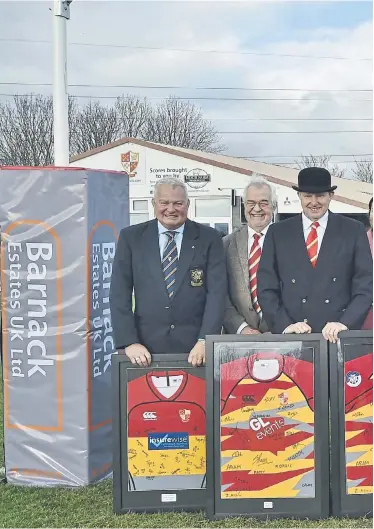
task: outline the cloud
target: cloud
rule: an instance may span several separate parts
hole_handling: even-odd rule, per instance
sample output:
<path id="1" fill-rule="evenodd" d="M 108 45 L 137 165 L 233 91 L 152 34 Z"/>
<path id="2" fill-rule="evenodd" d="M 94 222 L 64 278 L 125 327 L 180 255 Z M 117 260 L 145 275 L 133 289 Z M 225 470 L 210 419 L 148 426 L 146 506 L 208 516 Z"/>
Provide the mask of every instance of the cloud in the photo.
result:
<path id="1" fill-rule="evenodd" d="M 242 98 L 266 98 L 279 100 L 259 101 L 195 100 L 220 131 L 237 131 L 241 134 L 223 134 L 222 138 L 227 147 L 227 154 L 260 157 L 274 155 L 291 156 L 290 161 L 297 155 L 372 153 L 372 135 L 367 133 L 301 134 L 302 131 L 367 130 L 372 128 L 371 121 L 281 121 L 286 118 L 300 119 L 333 118 L 372 118 L 372 104 L 362 99 L 372 98 L 369 92 L 333 92 L 337 90 L 372 89 L 372 62 L 360 60 L 342 60 L 298 58 L 291 55 L 322 57 L 367 57 L 372 49 L 372 25 L 369 11 L 362 8 L 359 17 L 352 3 L 352 21 L 349 16 L 349 4 L 342 10 L 339 2 L 327 12 L 324 5 L 299 4 L 260 2 L 93 2 L 74 0 L 71 6 L 71 19 L 67 24 L 69 42 L 106 43 L 120 47 L 78 46 L 70 44 L 68 58 L 68 78 L 70 84 L 80 84 L 209 87 L 241 87 L 253 90 L 175 90 L 72 87 L 69 92 L 79 95 L 114 96 L 126 92 L 157 99 L 173 94 L 183 97 Z M 2 41 L 2 80 L 8 81 L 52 83 L 52 45 Z M 51 41 L 52 37 L 52 16 L 49 2 L 0 2 L 0 33 L 2 37 Z M 2 86 L 0 92 L 6 93 L 34 91 L 51 94 L 51 87 Z M 287 131 L 293 134 L 243 134 L 249 131 Z M 130 49 L 120 45 L 146 46 L 169 49 L 165 50 Z M 254 91 L 260 88 L 294 88 L 302 91 Z M 201 51 L 193 53 L 171 49 L 196 49 Z M 230 53 L 204 53 L 203 50 L 216 50 Z M 318 22 L 309 20 L 307 15 L 313 12 Z M 113 100 L 102 99 L 107 105 Z M 262 53 L 259 57 L 247 53 Z M 288 98 L 298 99 L 294 101 L 280 100 Z M 312 90 L 330 90 L 321 93 Z M 288 158 L 273 158 L 282 161 Z"/>

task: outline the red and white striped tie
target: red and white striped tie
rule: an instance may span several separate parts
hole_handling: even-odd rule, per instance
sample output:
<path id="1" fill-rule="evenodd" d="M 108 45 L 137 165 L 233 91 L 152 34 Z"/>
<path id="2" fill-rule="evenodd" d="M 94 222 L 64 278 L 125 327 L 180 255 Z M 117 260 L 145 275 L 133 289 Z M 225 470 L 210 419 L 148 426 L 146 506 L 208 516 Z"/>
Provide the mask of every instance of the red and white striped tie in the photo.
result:
<path id="1" fill-rule="evenodd" d="M 249 288 L 253 306 L 257 313 L 261 313 L 261 309 L 257 297 L 257 271 L 258 269 L 262 251 L 259 243 L 259 239 L 263 235 L 255 233 L 253 237 L 254 237 L 254 241 L 251 248 L 248 262 L 249 272 Z"/>
<path id="2" fill-rule="evenodd" d="M 313 267 L 315 267 L 317 262 L 318 239 L 317 227 L 318 228 L 319 227 L 319 223 L 317 222 L 313 222 L 310 232 L 306 241 L 306 245 L 309 258 L 311 263 Z"/>

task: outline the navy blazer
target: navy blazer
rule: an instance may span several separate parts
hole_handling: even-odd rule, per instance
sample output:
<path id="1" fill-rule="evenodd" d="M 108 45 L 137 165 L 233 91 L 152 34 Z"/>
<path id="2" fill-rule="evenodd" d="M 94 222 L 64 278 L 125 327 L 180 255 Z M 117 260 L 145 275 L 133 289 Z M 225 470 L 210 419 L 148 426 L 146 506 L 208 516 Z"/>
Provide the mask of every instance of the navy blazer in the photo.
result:
<path id="1" fill-rule="evenodd" d="M 189 220 L 185 224 L 173 298 L 169 300 L 162 272 L 157 219 L 125 228 L 120 233 L 113 265 L 110 295 L 110 304 L 115 343 L 116 349 L 121 349 L 135 343 L 141 343 L 152 353 L 188 353 L 196 343 L 197 339 L 212 334 L 220 334 L 223 323 L 224 311 L 227 292 L 227 280 L 222 239 L 219 233 L 213 229 Z M 133 288 L 135 295 L 135 311 L 132 310 L 132 298 Z M 196 276 L 192 274 L 195 269 L 202 280 L 196 281 Z"/>
<path id="2" fill-rule="evenodd" d="M 329 212 L 328 222 L 315 268 L 311 265 L 306 248 L 301 214 L 270 226 L 265 239 L 257 277 L 258 283 L 258 299 L 265 319 L 273 333 L 282 333 L 286 327 L 293 323 L 306 320 L 314 332 L 321 332 L 327 322 L 341 322 L 351 330 L 360 329 L 372 304 L 373 292 L 373 272 L 371 254 L 365 228 L 362 223 L 340 215 Z"/>

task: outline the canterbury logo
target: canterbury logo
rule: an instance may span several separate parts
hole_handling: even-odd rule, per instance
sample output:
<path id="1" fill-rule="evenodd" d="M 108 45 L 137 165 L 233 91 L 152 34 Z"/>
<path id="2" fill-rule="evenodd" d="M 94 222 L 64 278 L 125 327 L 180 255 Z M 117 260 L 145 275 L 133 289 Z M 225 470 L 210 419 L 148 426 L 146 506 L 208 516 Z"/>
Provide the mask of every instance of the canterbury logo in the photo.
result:
<path id="1" fill-rule="evenodd" d="M 154 412 L 144 412 L 143 415 L 143 419 L 146 420 L 157 420 L 157 414 Z"/>

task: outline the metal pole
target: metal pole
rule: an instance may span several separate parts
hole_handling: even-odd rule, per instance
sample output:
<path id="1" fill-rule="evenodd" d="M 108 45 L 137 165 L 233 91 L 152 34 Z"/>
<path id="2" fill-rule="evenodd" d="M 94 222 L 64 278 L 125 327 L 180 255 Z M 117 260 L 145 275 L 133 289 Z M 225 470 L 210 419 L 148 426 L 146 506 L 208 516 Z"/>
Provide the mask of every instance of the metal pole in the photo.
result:
<path id="1" fill-rule="evenodd" d="M 71 1 L 53 0 L 53 100 L 54 130 L 54 161 L 56 166 L 69 166 L 69 134 L 68 111 L 67 69 L 67 49 L 66 20 L 70 18 L 69 7 Z"/>

